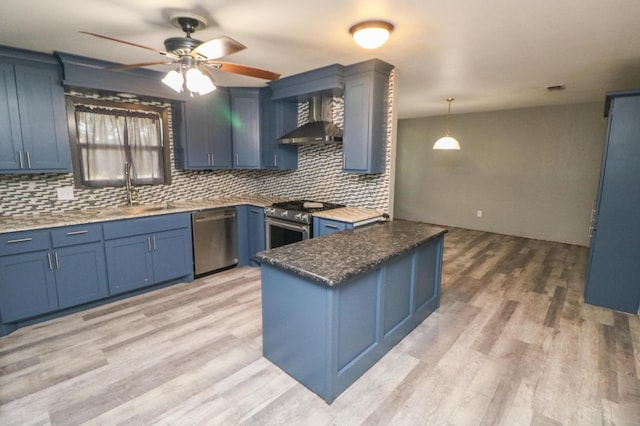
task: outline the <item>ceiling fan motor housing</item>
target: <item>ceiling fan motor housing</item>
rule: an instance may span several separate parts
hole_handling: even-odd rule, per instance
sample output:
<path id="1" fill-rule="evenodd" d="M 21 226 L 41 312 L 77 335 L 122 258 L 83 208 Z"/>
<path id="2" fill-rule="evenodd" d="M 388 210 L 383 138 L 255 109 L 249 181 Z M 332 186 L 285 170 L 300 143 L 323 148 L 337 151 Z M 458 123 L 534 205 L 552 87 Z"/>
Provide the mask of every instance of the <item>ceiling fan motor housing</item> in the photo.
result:
<path id="1" fill-rule="evenodd" d="M 164 41 L 165 49 L 169 52 L 179 56 L 189 55 L 191 51 L 204 42 L 190 37 L 172 37 L 174 38 L 169 38 Z"/>

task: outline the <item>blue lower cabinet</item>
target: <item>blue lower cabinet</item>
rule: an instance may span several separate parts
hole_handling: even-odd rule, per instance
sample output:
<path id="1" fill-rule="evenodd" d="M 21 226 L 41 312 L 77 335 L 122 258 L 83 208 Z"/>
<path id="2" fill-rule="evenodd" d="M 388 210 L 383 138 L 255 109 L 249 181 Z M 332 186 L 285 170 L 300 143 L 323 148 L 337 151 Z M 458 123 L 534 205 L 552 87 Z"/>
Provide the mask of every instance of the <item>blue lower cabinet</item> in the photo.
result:
<path id="1" fill-rule="evenodd" d="M 238 266 L 258 266 L 259 264 L 255 258 L 255 254 L 266 249 L 265 236 L 265 221 L 264 208 L 250 205 L 237 206 L 238 230 Z"/>
<path id="2" fill-rule="evenodd" d="M 50 250 L 37 251 L 0 257 L 0 316 L 3 323 L 21 320 L 53 311 L 58 309 L 58 298 Z"/>
<path id="3" fill-rule="evenodd" d="M 59 304 L 59 308 L 65 308 L 100 299 L 108 296 L 107 276 L 105 260 L 105 252 L 103 242 L 96 242 L 59 248 L 54 251 L 55 267 L 55 272 Z"/>
<path id="4" fill-rule="evenodd" d="M 193 269 L 191 235 L 190 228 L 155 233 L 152 237 L 153 257 L 153 276 L 155 282 L 163 282 L 186 276 L 193 273 Z"/>
<path id="5" fill-rule="evenodd" d="M 323 218 L 313 217 L 313 236 L 314 238 L 342 231 L 353 228 L 353 224 L 345 222 L 333 220 Z"/>
<path id="6" fill-rule="evenodd" d="M 119 221 L 105 225 L 105 245 L 110 294 L 118 294 L 184 277 L 193 276 L 192 242 L 190 224 L 190 214 L 181 214 Z M 141 235 L 125 236 L 137 233 Z"/>
<path id="7" fill-rule="evenodd" d="M 150 237 L 146 235 L 142 235 L 105 241 L 106 258 L 109 281 L 109 288 L 110 294 L 116 294 L 147 286 L 153 284 L 153 270 L 151 241 Z"/>

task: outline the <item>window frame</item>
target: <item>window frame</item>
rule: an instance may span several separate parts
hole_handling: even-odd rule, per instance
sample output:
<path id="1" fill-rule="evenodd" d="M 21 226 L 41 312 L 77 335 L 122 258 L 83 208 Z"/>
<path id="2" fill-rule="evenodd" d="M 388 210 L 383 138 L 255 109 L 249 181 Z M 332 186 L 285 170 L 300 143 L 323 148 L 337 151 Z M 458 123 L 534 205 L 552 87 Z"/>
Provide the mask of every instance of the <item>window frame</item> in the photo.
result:
<path id="1" fill-rule="evenodd" d="M 81 105 L 129 110 L 133 112 L 148 112 L 158 114 L 161 120 L 162 140 L 162 151 L 164 182 L 150 183 L 140 183 L 135 186 L 150 185 L 170 185 L 172 180 L 171 173 L 171 162 L 170 157 L 171 151 L 169 130 L 169 114 L 170 106 L 163 107 L 125 102 L 121 102 L 101 99 L 72 96 L 66 96 L 66 106 L 71 156 L 73 171 L 74 187 L 80 189 L 117 188 L 124 187 L 125 183 L 113 185 L 87 185 L 83 183 L 81 162 L 79 152 L 77 127 L 76 118 L 76 105 Z"/>

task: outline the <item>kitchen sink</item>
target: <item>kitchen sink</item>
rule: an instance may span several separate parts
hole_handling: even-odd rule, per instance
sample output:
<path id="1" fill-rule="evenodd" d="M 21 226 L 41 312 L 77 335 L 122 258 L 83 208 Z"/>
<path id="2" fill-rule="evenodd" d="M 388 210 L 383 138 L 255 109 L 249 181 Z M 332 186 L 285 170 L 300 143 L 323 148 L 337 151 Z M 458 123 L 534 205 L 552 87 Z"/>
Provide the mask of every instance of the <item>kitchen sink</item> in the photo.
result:
<path id="1" fill-rule="evenodd" d="M 106 217 L 142 214 L 152 212 L 169 210 L 176 207 L 170 203 L 164 203 L 166 204 L 143 205 L 135 205 L 129 206 L 129 205 L 114 207 L 109 207 L 90 209 L 86 210 L 87 214 L 92 214 L 97 216 Z"/>

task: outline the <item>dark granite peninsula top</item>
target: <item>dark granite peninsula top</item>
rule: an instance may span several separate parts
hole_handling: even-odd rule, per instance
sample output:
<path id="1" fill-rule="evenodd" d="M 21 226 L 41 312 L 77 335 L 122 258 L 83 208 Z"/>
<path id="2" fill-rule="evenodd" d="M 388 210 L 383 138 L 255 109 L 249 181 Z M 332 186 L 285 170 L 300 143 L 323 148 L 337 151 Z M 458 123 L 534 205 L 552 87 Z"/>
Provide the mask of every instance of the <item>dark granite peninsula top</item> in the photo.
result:
<path id="1" fill-rule="evenodd" d="M 394 220 L 389 222 L 367 226 L 307 240 L 258 253 L 257 258 L 264 263 L 293 273 L 326 286 L 336 286 L 350 278 L 363 273 L 393 258 L 409 251 L 447 232 L 445 229 L 435 227 L 422 223 L 403 220 Z"/>

